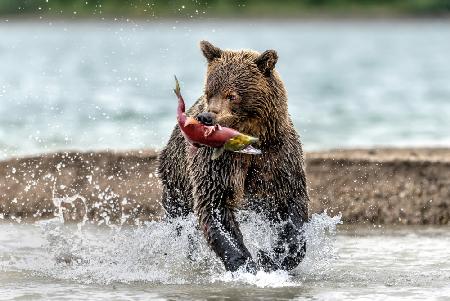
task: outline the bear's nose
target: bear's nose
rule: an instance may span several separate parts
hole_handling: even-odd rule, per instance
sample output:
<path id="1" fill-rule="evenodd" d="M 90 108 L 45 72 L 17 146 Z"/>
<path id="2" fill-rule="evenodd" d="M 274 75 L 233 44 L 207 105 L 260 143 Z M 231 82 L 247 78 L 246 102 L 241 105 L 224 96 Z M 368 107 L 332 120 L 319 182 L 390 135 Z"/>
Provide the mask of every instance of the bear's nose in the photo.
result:
<path id="1" fill-rule="evenodd" d="M 197 115 L 197 120 L 201 123 L 205 125 L 209 126 L 213 125 L 215 116 L 214 115 L 213 113 L 208 112 L 204 112 Z"/>

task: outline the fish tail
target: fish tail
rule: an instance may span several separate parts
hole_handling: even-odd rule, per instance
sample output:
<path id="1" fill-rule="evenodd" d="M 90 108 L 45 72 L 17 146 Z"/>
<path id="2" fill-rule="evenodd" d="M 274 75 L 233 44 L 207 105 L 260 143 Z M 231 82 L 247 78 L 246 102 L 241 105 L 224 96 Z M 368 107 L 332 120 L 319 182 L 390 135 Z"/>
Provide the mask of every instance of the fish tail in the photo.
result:
<path id="1" fill-rule="evenodd" d="M 178 99 L 178 105 L 177 114 L 179 115 L 185 112 L 185 103 L 180 91 L 180 87 L 179 82 L 176 76 L 174 75 L 176 85 L 174 91 Z"/>
<path id="2" fill-rule="evenodd" d="M 181 97 L 180 88 L 179 82 L 175 74 L 174 76 L 176 85 L 174 91 L 174 92 L 177 96 L 178 97 L 180 98 Z"/>

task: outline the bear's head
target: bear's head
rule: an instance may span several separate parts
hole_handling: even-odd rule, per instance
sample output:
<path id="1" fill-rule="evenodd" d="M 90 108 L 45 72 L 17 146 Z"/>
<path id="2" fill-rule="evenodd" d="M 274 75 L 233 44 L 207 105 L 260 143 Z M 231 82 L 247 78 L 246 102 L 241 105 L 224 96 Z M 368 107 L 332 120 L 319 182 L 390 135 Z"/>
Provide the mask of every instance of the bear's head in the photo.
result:
<path id="1" fill-rule="evenodd" d="M 231 127 L 244 133 L 259 137 L 262 141 L 273 140 L 276 136 L 279 128 L 289 120 L 287 106 L 287 98 L 284 86 L 275 68 L 278 57 L 276 51 L 270 50 L 260 53 L 250 50 L 233 51 L 220 49 L 205 41 L 200 41 L 200 47 L 208 63 L 204 92 L 204 110 L 196 118 L 205 123 L 217 123 L 221 125 Z"/>

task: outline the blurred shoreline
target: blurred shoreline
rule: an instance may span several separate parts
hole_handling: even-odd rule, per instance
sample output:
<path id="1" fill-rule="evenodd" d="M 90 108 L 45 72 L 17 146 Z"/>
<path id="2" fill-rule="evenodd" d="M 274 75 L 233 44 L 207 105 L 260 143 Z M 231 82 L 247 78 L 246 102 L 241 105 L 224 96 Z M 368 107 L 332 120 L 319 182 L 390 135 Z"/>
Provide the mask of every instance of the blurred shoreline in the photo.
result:
<path id="1" fill-rule="evenodd" d="M 267 0 L 253 1 L 249 0 L 236 2 L 235 1 L 211 0 L 207 2 L 197 1 L 156 1 L 150 2 L 138 1 L 134 2 L 124 1 L 87 1 L 53 0 L 22 1 L 18 3 L 14 0 L 5 0 L 0 3 L 0 17 L 5 18 L 27 17 L 48 18 L 60 18 L 75 19 L 82 18 L 106 19 L 116 17 L 134 19 L 152 19 L 159 20 L 168 18 L 185 19 L 208 19 L 212 18 L 251 19 L 257 18 L 282 20 L 292 18 L 312 19 L 357 18 L 365 19 L 380 18 L 446 18 L 450 17 L 450 3 L 446 0 L 408 1 L 395 0 L 391 1 L 380 1 L 372 0 L 360 1 L 350 0 L 292 1 L 288 0 L 274 1 Z"/>
<path id="2" fill-rule="evenodd" d="M 14 158 L 0 162 L 0 220 L 15 222 L 28 222 L 60 216 L 67 222 L 80 222 L 86 219 L 97 224 L 138 224 L 151 220 L 159 220 L 165 216 L 160 203 L 161 185 L 156 173 L 157 153 L 154 149 L 123 152 L 102 151 L 92 152 L 63 152 Z M 331 216 L 341 214 L 344 224 L 391 225 L 442 225 L 450 223 L 450 148 L 375 148 L 306 152 L 306 168 L 311 200 L 310 214 L 326 211 Z"/>
<path id="3" fill-rule="evenodd" d="M 163 24 L 168 23 L 191 24 L 224 23 L 223 24 L 238 22 L 236 23 L 245 23 L 268 24 L 273 23 L 282 24 L 297 23 L 301 24 L 330 23 L 345 24 L 360 23 L 364 24 L 401 23 L 425 23 L 450 23 L 450 13 L 449 16 L 421 16 L 417 17 L 411 16 L 379 16 L 375 17 L 353 16 L 314 16 L 292 17 L 247 17 L 243 18 L 239 17 L 220 17 L 197 18 L 193 19 L 172 17 L 153 18 L 135 17 L 120 17 L 106 16 L 101 18 L 85 16 L 79 16 L 75 18 L 68 17 L 48 16 L 41 17 L 33 15 L 25 16 L 0 16 L 0 25 L 27 23 L 46 23 L 51 22 L 56 24 L 60 23 L 87 24 L 114 24 L 118 23 L 129 24 Z"/>

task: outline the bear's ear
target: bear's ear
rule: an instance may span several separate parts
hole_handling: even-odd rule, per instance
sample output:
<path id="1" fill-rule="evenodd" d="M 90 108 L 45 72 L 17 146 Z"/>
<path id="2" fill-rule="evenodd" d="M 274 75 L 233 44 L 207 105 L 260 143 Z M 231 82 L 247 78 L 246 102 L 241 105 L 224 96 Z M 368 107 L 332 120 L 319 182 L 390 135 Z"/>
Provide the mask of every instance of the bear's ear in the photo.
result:
<path id="1" fill-rule="evenodd" d="M 220 58 L 222 54 L 222 50 L 217 47 L 213 46 L 212 44 L 207 41 L 201 41 L 200 43 L 200 47 L 204 55 L 208 62 L 208 63 L 212 61 L 217 58 Z"/>
<path id="2" fill-rule="evenodd" d="M 278 58 L 277 52 L 274 50 L 265 50 L 255 61 L 256 65 L 257 65 L 259 70 L 266 76 L 269 76 L 274 68 L 277 62 Z"/>

